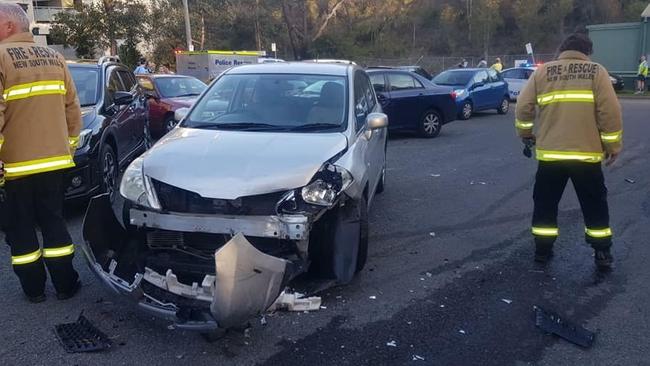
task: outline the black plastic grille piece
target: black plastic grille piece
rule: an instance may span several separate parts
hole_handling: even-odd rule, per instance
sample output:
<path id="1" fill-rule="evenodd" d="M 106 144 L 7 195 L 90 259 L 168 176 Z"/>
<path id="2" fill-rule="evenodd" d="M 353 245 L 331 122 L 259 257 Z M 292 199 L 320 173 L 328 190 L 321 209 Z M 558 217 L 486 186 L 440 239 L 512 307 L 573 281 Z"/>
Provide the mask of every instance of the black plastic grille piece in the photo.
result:
<path id="1" fill-rule="evenodd" d="M 71 353 L 92 352 L 101 351 L 110 348 L 112 343 L 105 335 L 93 325 L 81 314 L 77 321 L 73 323 L 60 324 L 55 326 L 55 334 L 66 352 Z"/>
<path id="2" fill-rule="evenodd" d="M 547 311 L 535 305 L 535 322 L 537 327 L 546 332 L 554 334 L 570 342 L 578 345 L 582 347 L 588 348 L 592 346 L 595 339 L 595 333 L 592 332 L 578 325 L 576 325 L 563 319 L 558 315 Z"/>

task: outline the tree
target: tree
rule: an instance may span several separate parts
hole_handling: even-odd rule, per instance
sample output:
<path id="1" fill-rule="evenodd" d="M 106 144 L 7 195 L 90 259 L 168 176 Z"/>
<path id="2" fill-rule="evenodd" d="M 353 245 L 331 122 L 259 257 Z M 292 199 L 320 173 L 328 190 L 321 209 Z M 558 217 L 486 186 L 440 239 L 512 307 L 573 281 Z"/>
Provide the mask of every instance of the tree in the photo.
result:
<path id="1" fill-rule="evenodd" d="M 101 39 L 103 36 L 101 30 L 97 25 L 97 19 L 101 19 L 103 15 L 100 8 L 94 5 L 83 5 L 74 11 L 66 12 L 60 12 L 55 15 L 54 22 L 51 31 L 50 36 L 53 43 L 62 45 L 65 47 L 74 47 L 77 57 L 82 58 L 94 58 L 98 49 L 101 45 Z"/>

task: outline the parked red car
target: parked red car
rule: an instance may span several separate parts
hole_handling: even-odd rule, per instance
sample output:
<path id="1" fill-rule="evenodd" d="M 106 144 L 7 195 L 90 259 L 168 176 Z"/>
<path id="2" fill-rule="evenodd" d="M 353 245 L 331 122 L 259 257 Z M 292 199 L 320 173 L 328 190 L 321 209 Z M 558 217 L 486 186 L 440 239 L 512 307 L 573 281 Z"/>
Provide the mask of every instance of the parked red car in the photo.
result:
<path id="1" fill-rule="evenodd" d="M 200 94 L 206 89 L 207 85 L 193 77 L 179 75 L 161 74 L 150 74 L 148 75 L 137 75 L 138 81 L 149 100 L 149 118 L 150 130 L 153 137 L 159 138 L 172 129 L 176 124 L 174 117 L 175 111 L 180 108 L 189 107 L 195 102 Z"/>

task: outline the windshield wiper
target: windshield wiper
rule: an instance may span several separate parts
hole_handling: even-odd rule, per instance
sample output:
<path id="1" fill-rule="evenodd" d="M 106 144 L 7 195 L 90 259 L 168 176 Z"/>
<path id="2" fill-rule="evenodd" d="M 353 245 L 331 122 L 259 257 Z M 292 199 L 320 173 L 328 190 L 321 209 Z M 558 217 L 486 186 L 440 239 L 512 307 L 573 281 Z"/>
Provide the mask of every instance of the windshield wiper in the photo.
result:
<path id="1" fill-rule="evenodd" d="M 182 94 L 174 96 L 174 98 L 184 97 L 191 96 L 197 96 L 201 94 L 199 93 L 188 93 L 186 94 Z"/>
<path id="2" fill-rule="evenodd" d="M 291 126 L 290 131 L 308 131 L 321 130 L 340 128 L 341 126 L 340 124 L 328 123 L 310 123 L 312 124 L 307 124 L 299 126 L 292 127 Z"/>
<path id="3" fill-rule="evenodd" d="M 266 130 L 284 130 L 287 128 L 282 126 L 260 123 L 243 122 L 233 123 L 202 123 L 192 123 L 191 126 L 193 128 L 208 129 L 239 130 L 243 131 Z"/>

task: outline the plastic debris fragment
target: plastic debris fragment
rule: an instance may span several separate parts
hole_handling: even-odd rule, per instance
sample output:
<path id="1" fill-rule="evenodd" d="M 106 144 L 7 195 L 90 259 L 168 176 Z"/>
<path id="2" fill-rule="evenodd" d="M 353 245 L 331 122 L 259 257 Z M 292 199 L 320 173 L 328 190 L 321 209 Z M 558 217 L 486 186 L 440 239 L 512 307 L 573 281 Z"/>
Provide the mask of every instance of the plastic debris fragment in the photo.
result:
<path id="1" fill-rule="evenodd" d="M 392 340 L 392 341 L 386 343 L 386 346 L 393 347 L 397 347 L 397 345 L 396 341 Z"/>
<path id="2" fill-rule="evenodd" d="M 585 348 L 589 348 L 592 346 L 595 339 L 595 333 L 588 330 L 581 326 L 577 325 L 565 320 L 557 314 L 546 311 L 538 306 L 534 306 L 535 316 L 535 323 L 537 327 L 546 332 L 554 334 L 570 342 Z"/>

